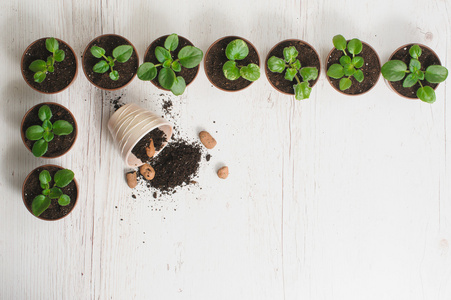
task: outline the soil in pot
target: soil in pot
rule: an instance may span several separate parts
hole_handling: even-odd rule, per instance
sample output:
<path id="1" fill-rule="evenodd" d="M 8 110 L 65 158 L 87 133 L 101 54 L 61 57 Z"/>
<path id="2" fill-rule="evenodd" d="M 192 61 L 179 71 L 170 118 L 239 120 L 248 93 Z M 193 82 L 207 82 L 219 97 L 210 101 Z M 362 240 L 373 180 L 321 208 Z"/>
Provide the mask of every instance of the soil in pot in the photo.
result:
<path id="1" fill-rule="evenodd" d="M 223 70 L 223 66 L 228 60 L 225 51 L 228 44 L 235 39 L 241 39 L 246 42 L 249 49 L 249 55 L 244 59 L 239 61 L 239 65 L 248 65 L 250 62 L 260 66 L 259 56 L 254 46 L 248 41 L 240 37 L 234 36 L 229 36 L 221 39 L 212 44 L 208 50 L 205 56 L 204 66 L 206 74 L 211 83 L 220 89 L 228 91 L 237 91 L 248 87 L 252 82 L 241 77 L 236 80 L 228 80 L 224 75 Z"/>
<path id="2" fill-rule="evenodd" d="M 147 153 L 146 149 L 149 145 L 151 140 L 152 140 L 155 148 L 155 151 L 158 151 L 162 149 L 163 145 L 167 140 L 166 134 L 161 130 L 157 128 L 148 133 L 136 144 L 132 150 L 132 153 L 139 159 L 143 162 L 145 162 L 149 160 L 150 159 Z"/>
<path id="3" fill-rule="evenodd" d="M 83 70 L 86 76 L 91 83 L 100 88 L 108 90 L 115 90 L 123 87 L 130 83 L 136 74 L 139 65 L 139 61 L 136 49 L 128 40 L 123 37 L 116 35 L 103 35 L 96 38 L 89 43 L 84 52 L 82 60 Z M 133 46 L 133 53 L 129 60 L 125 63 L 115 62 L 114 68 L 119 74 L 119 79 L 115 81 L 109 77 L 109 71 L 102 73 L 95 73 L 92 67 L 102 59 L 94 57 L 90 51 L 90 48 L 95 45 L 106 50 L 105 56 L 112 56 L 112 52 L 117 46 L 124 45 L 129 45 Z"/>
<path id="4" fill-rule="evenodd" d="M 72 125 L 74 129 L 72 133 L 68 135 L 62 136 L 55 135 L 53 140 L 48 143 L 48 151 L 41 157 L 48 158 L 54 158 L 62 155 L 69 151 L 77 138 L 78 130 L 75 119 L 68 109 L 55 103 L 44 103 L 37 105 L 27 112 L 22 121 L 21 134 L 26 147 L 31 151 L 32 148 L 35 141 L 28 140 L 25 135 L 26 129 L 33 125 L 42 125 L 42 121 L 38 118 L 38 112 L 41 106 L 48 105 L 51 110 L 53 115 L 50 121 L 53 123 L 58 120 L 66 120 Z"/>
<path id="5" fill-rule="evenodd" d="M 298 58 L 301 64 L 301 68 L 306 67 L 316 67 L 318 70 L 318 78 L 313 81 L 309 81 L 309 86 L 312 87 L 315 85 L 319 78 L 321 70 L 320 60 L 318 55 L 314 48 L 310 45 L 300 40 L 287 40 L 281 42 L 272 48 L 267 57 L 265 63 L 265 70 L 269 81 L 273 87 L 283 93 L 295 95 L 293 85 L 298 82 L 294 79 L 293 81 L 289 81 L 284 78 L 285 74 L 285 71 L 281 73 L 271 72 L 268 67 L 267 64 L 268 59 L 274 56 L 279 58 L 283 58 L 283 49 L 287 47 L 294 46 L 299 53 Z M 302 81 L 302 77 L 298 78 Z"/>
<path id="6" fill-rule="evenodd" d="M 339 85 L 340 79 L 335 79 L 327 76 L 328 80 L 333 87 L 338 91 L 345 94 L 352 95 L 357 95 L 362 94 L 370 90 L 377 82 L 380 76 L 381 65 L 380 60 L 377 54 L 373 48 L 366 43 L 362 42 L 363 47 L 361 53 L 357 55 L 360 56 L 364 59 L 364 65 L 360 68 L 364 75 L 364 80 L 360 83 L 352 76 L 351 78 L 352 84 L 350 88 L 346 90 L 342 91 L 339 89 Z M 344 55 L 343 52 L 338 50 L 334 48 L 329 54 L 326 67 L 327 71 L 331 65 L 335 64 L 339 64 L 340 57 Z"/>
<path id="7" fill-rule="evenodd" d="M 155 55 L 155 49 L 159 46 L 164 47 L 164 43 L 168 35 L 165 35 L 153 41 L 151 45 L 147 49 L 144 58 L 144 62 L 151 62 L 155 64 L 160 64 Z M 184 78 L 187 87 L 194 79 L 195 79 L 198 73 L 199 69 L 199 65 L 191 69 L 182 67 L 180 72 L 176 72 L 176 76 L 180 76 Z M 189 40 L 179 35 L 178 36 L 179 40 L 179 44 L 176 50 L 171 52 L 172 59 L 174 60 L 178 58 L 178 53 L 183 47 L 188 46 L 194 46 Z M 158 76 L 151 81 L 155 86 L 163 90 L 167 90 L 160 85 L 158 81 Z"/>
<path id="8" fill-rule="evenodd" d="M 34 61 L 40 59 L 46 61 L 48 57 L 53 54 L 46 49 L 45 42 L 46 38 L 42 38 L 31 44 L 25 51 L 22 58 L 21 65 L 22 74 L 27 83 L 34 89 L 40 92 L 47 93 L 56 93 L 60 92 L 69 86 L 75 79 L 77 72 L 77 59 L 75 54 L 71 47 L 66 43 L 58 39 L 57 40 L 59 44 L 59 48 L 65 52 L 65 59 L 61 62 L 55 62 L 54 67 L 54 72 L 47 72 L 45 80 L 41 83 L 34 82 L 34 72 L 29 69 L 30 64 Z"/>
<path id="9" fill-rule="evenodd" d="M 417 59 L 420 61 L 422 70 L 426 70 L 427 67 L 431 65 L 442 65 L 437 55 L 429 48 L 423 45 L 418 44 L 422 51 L 422 55 Z M 403 88 L 403 80 L 394 82 L 389 82 L 393 89 L 403 96 L 410 98 L 416 99 L 417 98 L 416 94 L 417 90 L 421 87 L 419 83 L 417 83 L 413 86 L 409 88 Z M 408 67 L 411 59 L 409 52 L 410 47 L 416 44 L 408 44 L 397 49 L 392 55 L 389 60 L 400 60 L 404 62 Z M 430 83 L 424 79 L 422 82 L 423 86 L 429 86 L 435 89 L 439 85 L 436 83 Z"/>
<path id="10" fill-rule="evenodd" d="M 48 166 L 43 166 L 36 169 L 30 173 L 26 180 L 24 184 L 23 191 L 24 202 L 30 212 L 32 213 L 31 208 L 32 203 L 34 198 L 42 193 L 42 189 L 40 185 L 39 177 L 39 173 L 44 170 L 48 170 L 52 178 L 51 186 L 53 186 L 53 180 L 55 173 L 63 168 L 53 165 L 46 165 Z M 39 218 L 50 220 L 56 220 L 61 218 L 67 215 L 71 212 L 75 205 L 77 200 L 78 192 L 75 180 L 73 180 L 70 184 L 65 187 L 60 189 L 64 192 L 63 193 L 69 196 L 71 200 L 67 206 L 60 206 L 57 199 L 52 199 L 49 208 L 40 215 Z"/>

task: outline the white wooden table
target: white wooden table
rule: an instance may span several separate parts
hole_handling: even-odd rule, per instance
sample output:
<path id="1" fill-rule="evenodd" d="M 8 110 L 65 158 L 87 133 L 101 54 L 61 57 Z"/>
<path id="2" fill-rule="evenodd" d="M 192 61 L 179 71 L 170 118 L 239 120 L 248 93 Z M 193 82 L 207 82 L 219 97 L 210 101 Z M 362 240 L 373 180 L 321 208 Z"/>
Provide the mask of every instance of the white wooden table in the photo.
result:
<path id="1" fill-rule="evenodd" d="M 451 67 L 451 0 L 343 1 L 310 0 L 306 1 L 243 0 L 215 1 L 107 1 L 54 1 L 2 0 L 0 13 L 1 37 L 0 125 L 3 133 L 0 147 L 0 299 L 347 299 L 451 299 L 451 140 L 448 135 L 451 131 L 450 78 L 437 89 L 437 102 L 432 105 L 400 98 L 388 89 L 382 79 L 366 96 L 346 97 L 336 92 L 327 82 L 324 69 L 310 99 L 299 102 L 274 90 L 264 76 L 245 91 L 227 94 L 211 86 L 201 65 L 199 76 L 182 97 L 175 97 L 136 79 L 127 88 L 114 92 L 102 92 L 88 82 L 79 66 L 78 80 L 67 90 L 55 95 L 41 95 L 28 87 L 21 76 L 19 64 L 23 51 L 33 41 L 44 36 L 55 36 L 69 43 L 79 56 L 89 41 L 104 33 L 117 33 L 129 39 L 137 47 L 141 60 L 147 46 L 157 37 L 175 32 L 188 38 L 205 52 L 211 43 L 224 35 L 237 35 L 249 39 L 259 50 L 262 62 L 273 45 L 286 38 L 299 38 L 313 45 L 321 55 L 323 65 L 334 35 L 340 33 L 349 38 L 357 37 L 373 46 L 384 63 L 398 46 L 412 42 L 422 43 L 434 49 L 445 66 Z M 143 192 L 133 199 L 124 179 L 125 169 L 106 127 L 113 108 L 110 102 L 120 96 L 124 103 L 137 103 L 160 114 L 163 100 L 172 99 L 176 115 L 173 120 L 187 138 L 194 139 L 201 128 L 212 132 L 218 141 L 209 163 L 203 161 L 195 186 L 158 201 L 153 198 L 151 191 Z M 67 155 L 49 162 L 73 169 L 81 188 L 79 202 L 72 214 L 59 222 L 44 222 L 33 217 L 24 207 L 21 197 L 21 186 L 25 177 L 32 169 L 49 161 L 33 157 L 22 144 L 18 129 L 23 115 L 31 106 L 45 101 L 55 101 L 71 109 L 79 123 L 79 137 L 74 148 Z M 214 173 L 220 164 L 228 164 L 231 174 L 226 181 L 219 180 Z"/>

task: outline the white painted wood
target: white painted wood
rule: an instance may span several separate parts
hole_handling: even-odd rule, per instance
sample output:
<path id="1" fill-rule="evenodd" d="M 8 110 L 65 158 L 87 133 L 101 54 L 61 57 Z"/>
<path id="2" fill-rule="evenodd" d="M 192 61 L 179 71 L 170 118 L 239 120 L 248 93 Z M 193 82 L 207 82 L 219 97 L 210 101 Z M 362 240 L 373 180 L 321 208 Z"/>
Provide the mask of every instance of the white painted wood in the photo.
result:
<path id="1" fill-rule="evenodd" d="M 248 38 L 259 50 L 262 62 L 271 47 L 285 38 L 300 38 L 314 45 L 323 61 L 332 47 L 331 36 L 341 33 L 348 38 L 357 37 L 374 46 L 384 63 L 397 46 L 411 42 L 425 43 L 438 53 L 443 64 L 451 68 L 450 0 L 410 1 L 269 1 L 147 1 L 52 1 L 4 0 L 0 12 L 1 35 L 0 58 L 2 65 L 0 125 L 4 132 L 0 148 L 0 299 L 412 299 L 451 299 L 451 260 L 449 246 L 451 239 L 451 139 L 449 79 L 437 89 L 437 102 L 432 105 L 399 98 L 387 88 L 382 80 L 366 95 L 352 98 L 337 94 L 328 83 L 323 72 L 309 100 L 299 102 L 275 91 L 264 77 L 242 92 L 224 93 L 211 86 L 202 68 L 197 78 L 181 98 L 160 91 L 150 84 L 135 80 L 124 90 L 102 93 L 85 79 L 80 66 L 77 80 L 69 89 L 57 95 L 45 96 L 30 89 L 22 79 L 19 66 L 21 53 L 32 41 L 45 36 L 56 36 L 68 42 L 80 57 L 88 41 L 103 33 L 116 33 L 127 37 L 137 47 L 141 60 L 147 47 L 156 37 L 174 32 L 186 37 L 203 50 L 220 37 L 232 34 Z M 200 129 L 209 130 L 218 141 L 210 162 L 203 162 L 196 185 L 156 202 L 151 191 L 139 192 L 135 200 L 124 179 L 125 168 L 107 130 L 106 123 L 113 110 L 110 100 L 120 96 L 125 103 L 134 102 L 160 113 L 163 98 L 174 101 L 174 122 L 184 135 L 194 140 Z M 20 120 L 28 108 L 43 101 L 55 101 L 70 108 L 78 120 L 80 135 L 74 148 L 68 155 L 50 161 L 75 170 L 82 194 L 74 212 L 62 221 L 49 223 L 34 219 L 23 206 L 20 194 L 23 180 L 32 169 L 49 161 L 35 158 L 22 145 L 19 133 Z M 217 179 L 214 171 L 223 164 L 230 166 L 230 177 L 224 181 Z"/>

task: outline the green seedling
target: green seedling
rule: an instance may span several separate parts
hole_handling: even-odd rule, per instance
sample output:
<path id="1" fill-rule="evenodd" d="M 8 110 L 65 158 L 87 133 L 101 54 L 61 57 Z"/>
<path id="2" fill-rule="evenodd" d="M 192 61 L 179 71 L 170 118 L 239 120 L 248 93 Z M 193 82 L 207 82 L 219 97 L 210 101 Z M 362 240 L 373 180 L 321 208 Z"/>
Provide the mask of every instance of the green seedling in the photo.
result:
<path id="1" fill-rule="evenodd" d="M 431 103 L 435 102 L 436 98 L 435 92 L 433 88 L 429 86 L 424 86 L 421 81 L 425 80 L 430 83 L 439 83 L 445 81 L 448 75 L 448 71 L 445 67 L 438 65 L 430 65 L 423 72 L 420 61 L 417 59 L 421 56 L 422 51 L 419 45 L 413 45 L 409 50 L 409 52 L 411 59 L 409 63 L 409 68 L 403 61 L 397 60 L 391 60 L 382 65 L 381 72 L 384 78 L 389 81 L 399 81 L 403 79 L 403 87 L 408 88 L 413 86 L 418 82 L 420 86 L 416 93 L 417 97 L 424 102 Z"/>
<path id="2" fill-rule="evenodd" d="M 37 141 L 33 144 L 32 151 L 33 155 L 37 157 L 41 157 L 47 152 L 48 148 L 48 143 L 52 141 L 55 135 L 61 136 L 69 134 L 73 132 L 73 126 L 67 121 L 63 120 L 59 120 L 52 124 L 50 120 L 52 117 L 52 113 L 48 105 L 44 105 L 39 108 L 38 115 L 39 119 L 43 122 L 42 126 L 38 125 L 34 125 L 27 128 L 25 135 L 27 139 L 33 141 Z"/>
<path id="3" fill-rule="evenodd" d="M 155 55 L 160 64 L 155 64 L 148 62 L 143 63 L 137 70 L 137 75 L 140 80 L 147 81 L 151 81 L 158 75 L 158 83 L 164 88 L 171 91 L 176 96 L 184 94 L 186 83 L 182 76 L 175 75 L 182 70 L 182 67 L 190 69 L 198 66 L 202 60 L 203 56 L 202 50 L 193 46 L 184 46 L 178 53 L 175 60 L 172 52 L 178 48 L 179 42 L 178 34 L 171 34 L 165 39 L 164 47 L 158 46 L 155 50 Z M 161 67 L 160 71 L 157 70 Z"/>
<path id="4" fill-rule="evenodd" d="M 297 83 L 293 85 L 295 93 L 295 97 L 297 100 L 301 100 L 309 98 L 312 89 L 309 85 L 308 81 L 315 80 L 318 76 L 318 69 L 315 67 L 305 67 L 301 68 L 301 64 L 298 58 L 299 53 L 294 46 L 284 48 L 283 53 L 284 58 L 279 58 L 275 56 L 270 57 L 267 63 L 268 67 L 271 72 L 282 73 L 286 69 L 284 78 L 289 81 L 293 81 L 295 78 Z M 299 78 L 298 73 L 299 73 L 302 79 L 302 83 Z"/>
<path id="5" fill-rule="evenodd" d="M 56 172 L 54 176 L 54 180 L 53 187 L 49 187 L 52 180 L 50 173 L 46 170 L 41 171 L 39 175 L 39 179 L 42 190 L 43 189 L 42 193 L 34 198 L 31 206 L 33 214 L 37 216 L 41 215 L 50 205 L 52 199 L 58 199 L 58 204 L 61 206 L 67 206 L 71 201 L 70 197 L 62 192 L 61 188 L 65 187 L 73 181 L 74 175 L 73 171 L 68 169 L 64 169 Z"/>
<path id="6" fill-rule="evenodd" d="M 333 44 L 336 49 L 340 51 L 343 51 L 344 55 L 339 58 L 340 64 L 334 64 L 330 66 L 327 72 L 328 76 L 335 79 L 340 79 L 339 85 L 339 89 L 343 91 L 350 88 L 352 84 L 351 77 L 354 77 L 360 84 L 364 79 L 364 75 L 361 69 L 364 63 L 364 59 L 359 56 L 355 56 L 361 52 L 363 47 L 362 42 L 358 39 L 352 39 L 347 43 L 346 39 L 341 35 L 337 35 L 333 37 Z M 352 55 L 352 59 L 346 51 L 346 49 Z"/>
<path id="7" fill-rule="evenodd" d="M 249 55 L 249 50 L 247 44 L 242 39 L 237 39 L 230 42 L 227 46 L 225 51 L 226 55 L 229 60 L 223 66 L 223 72 L 225 77 L 229 80 L 235 80 L 241 77 L 249 81 L 256 81 L 260 76 L 260 69 L 258 65 L 251 63 L 246 66 L 238 65 L 236 61 L 245 59 Z"/>
<path id="8" fill-rule="evenodd" d="M 115 62 L 124 63 L 129 60 L 133 53 L 133 47 L 130 45 L 121 45 L 115 48 L 112 53 L 112 56 L 106 56 L 106 51 L 102 48 L 95 45 L 91 47 L 90 51 L 93 56 L 97 58 L 101 58 L 105 59 L 100 61 L 93 66 L 93 71 L 97 73 L 101 73 L 102 74 L 110 70 L 109 77 L 116 82 L 119 78 L 119 74 L 117 70 L 114 70 Z"/>
<path id="9" fill-rule="evenodd" d="M 38 83 L 42 83 L 45 79 L 48 72 L 54 73 L 54 66 L 55 62 L 62 62 L 65 57 L 65 53 L 63 50 L 59 49 L 59 45 L 58 41 L 54 38 L 49 38 L 45 40 L 46 49 L 53 54 L 47 58 L 47 61 L 41 60 L 41 59 L 33 61 L 28 68 L 32 71 L 35 72 L 34 77 L 34 81 Z"/>

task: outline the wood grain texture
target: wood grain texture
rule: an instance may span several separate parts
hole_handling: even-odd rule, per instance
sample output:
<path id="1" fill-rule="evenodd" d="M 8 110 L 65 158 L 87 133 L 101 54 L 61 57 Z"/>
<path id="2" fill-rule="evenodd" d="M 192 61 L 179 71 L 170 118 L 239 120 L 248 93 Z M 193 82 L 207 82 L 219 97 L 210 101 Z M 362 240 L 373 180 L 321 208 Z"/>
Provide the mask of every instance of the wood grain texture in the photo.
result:
<path id="1" fill-rule="evenodd" d="M 80 66 L 78 77 L 69 89 L 57 95 L 42 95 L 30 89 L 22 79 L 19 63 L 24 49 L 37 38 L 55 36 L 69 43 L 79 57 L 90 40 L 103 33 L 117 33 L 127 38 L 136 46 L 141 62 L 146 48 L 156 38 L 174 32 L 186 37 L 203 50 L 220 37 L 233 34 L 249 39 L 259 49 L 262 64 L 270 48 L 283 39 L 300 38 L 316 48 L 324 65 L 334 35 L 340 33 L 349 38 L 357 37 L 373 46 L 384 63 L 398 46 L 413 42 L 422 43 L 434 49 L 446 67 L 451 68 L 450 0 L 413 1 L 312 1 L 231 0 L 221 5 L 213 1 L 131 1 L 103 0 L 58 1 L 4 0 L 0 12 L 0 59 L 3 63 L 0 85 L 0 125 L 4 136 L 0 151 L 0 299 L 377 299 L 451 299 L 451 138 L 451 113 L 449 80 L 437 87 L 437 103 L 432 105 L 399 98 L 380 80 L 375 88 L 363 96 L 349 97 L 337 93 L 327 82 L 324 70 L 309 100 L 299 102 L 274 90 L 264 76 L 245 90 L 237 93 L 225 93 L 211 86 L 201 68 L 197 78 L 180 98 L 158 90 L 151 84 L 135 80 L 123 90 L 108 92 L 98 90 L 87 81 Z M 209 162 L 203 162 L 195 186 L 181 190 L 172 196 L 155 200 L 149 190 L 130 191 L 124 179 L 125 167 L 107 129 L 108 118 L 113 112 L 112 100 L 119 98 L 126 103 L 135 103 L 162 114 L 162 100 L 172 99 L 174 104 L 172 121 L 185 137 L 195 140 L 199 130 L 209 130 L 218 142 Z M 73 149 L 67 155 L 49 162 L 73 169 L 80 186 L 79 202 L 71 215 L 59 222 L 44 222 L 32 217 L 23 205 L 20 194 L 23 180 L 32 169 L 49 161 L 33 157 L 22 144 L 19 131 L 20 120 L 29 108 L 44 101 L 55 101 L 69 108 L 78 120 L 79 136 Z M 214 173 L 223 164 L 229 165 L 230 174 L 228 180 L 219 180 Z"/>

